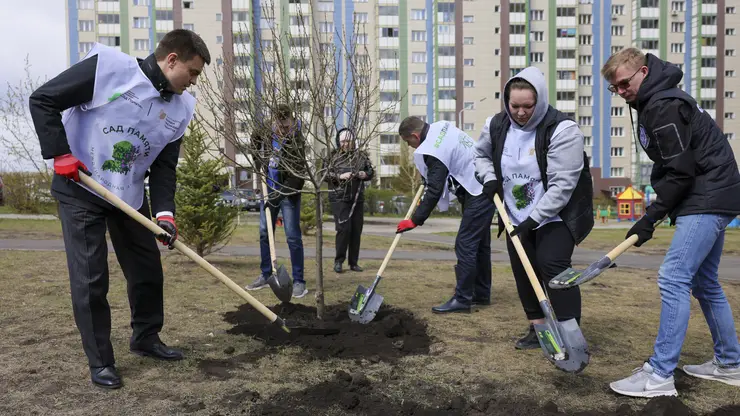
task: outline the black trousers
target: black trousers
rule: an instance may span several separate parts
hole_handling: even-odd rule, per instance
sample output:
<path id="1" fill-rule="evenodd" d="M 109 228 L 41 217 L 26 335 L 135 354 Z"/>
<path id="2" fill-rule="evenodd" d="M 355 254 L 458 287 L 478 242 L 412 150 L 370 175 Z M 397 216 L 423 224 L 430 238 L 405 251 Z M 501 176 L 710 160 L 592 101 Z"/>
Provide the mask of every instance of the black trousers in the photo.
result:
<path id="1" fill-rule="evenodd" d="M 335 223 L 336 237 L 335 245 L 336 249 L 335 263 L 344 263 L 346 258 L 350 266 L 358 265 L 358 261 L 360 249 L 362 232 L 364 220 L 364 201 L 358 199 L 353 211 L 352 208 L 354 200 L 348 201 L 336 201 L 331 203 Z"/>
<path id="2" fill-rule="evenodd" d="M 133 333 L 131 343 L 146 342 L 159 333 L 163 325 L 163 274 L 159 249 L 153 233 L 121 211 L 116 208 L 79 199 L 61 198 L 59 208 L 70 280 L 74 318 L 81 335 L 83 347 L 91 367 L 109 366 L 115 363 L 110 337 L 111 327 L 111 314 L 107 296 L 109 285 L 108 252 L 105 234 L 108 229 L 119 264 L 126 278 Z M 150 210 L 146 198 L 139 213 L 150 219 Z"/>
<path id="3" fill-rule="evenodd" d="M 539 282 L 548 295 L 558 320 L 564 321 L 575 317 L 580 322 L 581 314 L 581 294 L 578 286 L 569 289 L 559 290 L 552 290 L 547 287 L 547 283 L 554 277 L 571 266 L 571 259 L 575 245 L 575 241 L 566 225 L 559 221 L 546 224 L 538 229 L 519 236 L 526 253 L 537 275 Z M 523 308 L 529 320 L 542 319 L 544 315 L 517 252 L 507 233 L 507 245 L 512 269 Z"/>
<path id="4" fill-rule="evenodd" d="M 492 274 L 491 269 L 491 223 L 495 209 L 493 202 L 483 195 L 473 196 L 465 193 L 459 197 L 463 210 L 463 214 L 455 242 L 455 251 L 458 262 L 455 267 L 456 279 L 455 298 L 465 304 L 471 304 L 472 300 L 490 300 Z"/>

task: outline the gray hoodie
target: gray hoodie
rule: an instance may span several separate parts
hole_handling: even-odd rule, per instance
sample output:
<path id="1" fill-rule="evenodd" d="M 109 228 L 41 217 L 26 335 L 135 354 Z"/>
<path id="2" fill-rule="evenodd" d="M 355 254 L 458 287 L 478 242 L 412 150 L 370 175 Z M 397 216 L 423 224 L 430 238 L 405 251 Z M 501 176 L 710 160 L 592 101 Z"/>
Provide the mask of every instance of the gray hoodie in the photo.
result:
<path id="1" fill-rule="evenodd" d="M 554 217 L 566 206 L 577 184 L 584 165 L 583 153 L 584 149 L 584 136 L 575 122 L 571 121 L 563 121 L 556 129 L 551 139 L 547 154 L 547 180 L 548 188 L 536 204 L 534 209 L 530 215 L 533 220 L 539 223 Z M 502 96 L 503 106 L 511 121 L 511 128 L 529 132 L 535 131 L 544 118 L 549 108 L 548 97 L 548 92 L 545 79 L 541 71 L 535 67 L 528 67 L 507 81 L 507 85 L 515 78 L 523 78 L 535 87 L 537 94 L 537 101 L 533 115 L 524 126 L 520 126 L 511 118 L 507 98 Z M 481 183 L 497 179 L 492 158 L 494 154 L 489 130 L 492 117 L 487 118 L 475 147 L 476 153 L 475 160 L 476 175 Z"/>

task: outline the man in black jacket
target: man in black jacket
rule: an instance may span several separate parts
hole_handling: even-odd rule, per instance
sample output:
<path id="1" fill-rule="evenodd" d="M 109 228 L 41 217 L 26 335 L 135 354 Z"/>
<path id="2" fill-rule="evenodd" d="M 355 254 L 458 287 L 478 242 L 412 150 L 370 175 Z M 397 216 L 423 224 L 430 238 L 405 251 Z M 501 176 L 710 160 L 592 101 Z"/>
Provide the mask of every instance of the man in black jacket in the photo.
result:
<path id="1" fill-rule="evenodd" d="M 640 146 L 654 163 L 650 181 L 658 198 L 648 207 L 645 214 L 627 233 L 627 237 L 637 234 L 639 246 L 652 238 L 655 222 L 668 215 L 677 228 L 660 270 L 658 282 L 662 304 L 659 330 L 652 357 L 634 375 L 609 385 L 616 393 L 637 397 L 652 397 L 662 395 L 676 395 L 673 373 L 676 368 L 689 320 L 691 293 L 699 301 L 714 340 L 714 359 L 701 365 L 687 365 L 682 368 L 689 375 L 740 386 L 740 350 L 731 309 L 718 281 L 718 268 L 723 248 L 725 228 L 740 212 L 740 173 L 730 145 L 715 121 L 692 97 L 677 87 L 684 74 L 677 66 L 634 48 L 627 48 L 612 56 L 602 68 L 602 74 L 609 84 L 609 90 L 619 94 L 637 113 Z"/>
<path id="2" fill-rule="evenodd" d="M 176 30 L 166 34 L 153 55 L 138 61 L 114 49 L 98 45 L 88 57 L 41 86 L 30 96 L 30 110 L 39 139 L 43 158 L 55 160 L 51 192 L 58 201 L 69 271 L 74 315 L 88 360 L 93 384 L 105 388 L 120 388 L 122 381 L 116 369 L 110 337 L 111 313 L 107 300 L 108 272 L 106 234 L 107 229 L 127 283 L 133 333 L 130 342 L 130 352 L 163 360 L 181 360 L 182 353 L 163 344 L 158 335 L 163 325 L 163 274 L 159 250 L 152 232 L 79 184 L 79 169 L 87 172 L 145 216 L 151 217 L 143 180 L 148 170 L 152 211 L 156 213 L 157 224 L 168 233 L 156 237 L 171 249 L 177 236 L 174 199 L 177 165 L 181 138 L 192 117 L 195 99 L 184 90 L 195 83 L 205 64 L 210 63 L 209 51 L 201 38 L 190 30 Z"/>
<path id="3" fill-rule="evenodd" d="M 342 266 L 349 250 L 348 263 L 351 270 L 357 272 L 363 271 L 358 262 L 364 218 L 364 182 L 372 179 L 374 175 L 374 169 L 366 152 L 356 149 L 355 136 L 348 128 L 338 130 L 336 137 L 337 148 L 330 156 L 331 166 L 327 175 L 327 180 L 329 184 L 329 199 L 332 206 L 336 232 L 336 253 L 334 267 L 335 273 L 342 273 Z"/>

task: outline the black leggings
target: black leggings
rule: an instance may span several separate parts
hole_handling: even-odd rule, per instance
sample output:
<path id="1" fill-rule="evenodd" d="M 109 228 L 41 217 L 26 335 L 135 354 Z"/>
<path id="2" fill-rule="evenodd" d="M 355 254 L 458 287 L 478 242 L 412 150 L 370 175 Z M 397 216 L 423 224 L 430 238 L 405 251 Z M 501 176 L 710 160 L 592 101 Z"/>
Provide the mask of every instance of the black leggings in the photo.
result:
<path id="1" fill-rule="evenodd" d="M 568 228 L 562 221 L 547 224 L 537 229 L 519 236 L 523 246 L 540 282 L 550 299 L 552 306 L 559 321 L 564 321 L 575 317 L 580 322 L 581 314 L 581 294 L 578 286 L 569 289 L 559 290 L 549 289 L 546 284 L 554 277 L 567 268 L 571 266 L 571 258 L 575 246 L 575 242 Z M 507 233 L 507 245 L 512 269 L 523 308 L 529 320 L 542 319 L 544 315 L 516 250 Z"/>

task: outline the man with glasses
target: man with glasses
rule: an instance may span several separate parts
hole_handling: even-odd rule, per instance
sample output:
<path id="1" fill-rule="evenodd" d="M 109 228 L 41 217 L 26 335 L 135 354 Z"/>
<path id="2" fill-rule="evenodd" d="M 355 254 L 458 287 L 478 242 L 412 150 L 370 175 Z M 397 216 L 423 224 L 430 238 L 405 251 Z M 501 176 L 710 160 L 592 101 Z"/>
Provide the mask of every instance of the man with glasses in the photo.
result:
<path id="1" fill-rule="evenodd" d="M 730 145 L 718 125 L 691 96 L 677 87 L 684 74 L 677 66 L 634 48 L 627 48 L 609 58 L 600 72 L 610 84 L 609 90 L 618 94 L 637 112 L 640 146 L 654 163 L 651 175 L 651 183 L 658 197 L 626 235 L 638 235 L 638 247 L 652 238 L 655 222 L 668 215 L 676 228 L 673 239 L 660 268 L 658 283 L 662 302 L 659 329 L 652 357 L 629 377 L 610 384 L 611 389 L 620 394 L 637 397 L 651 397 L 677 394 L 673 377 L 689 321 L 691 293 L 699 301 L 714 342 L 714 358 L 704 364 L 683 366 L 683 371 L 692 376 L 740 386 L 740 350 L 731 308 L 718 281 L 718 268 L 723 247 L 726 226 L 740 213 L 740 173 Z"/>

